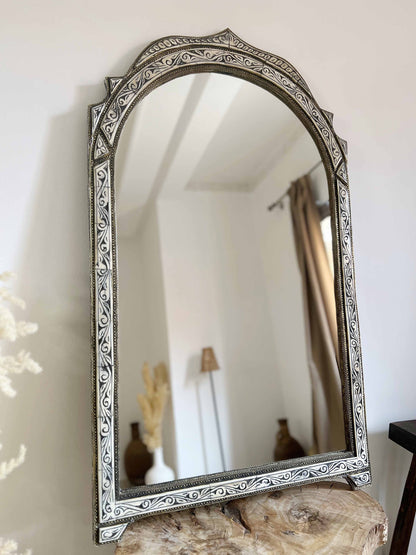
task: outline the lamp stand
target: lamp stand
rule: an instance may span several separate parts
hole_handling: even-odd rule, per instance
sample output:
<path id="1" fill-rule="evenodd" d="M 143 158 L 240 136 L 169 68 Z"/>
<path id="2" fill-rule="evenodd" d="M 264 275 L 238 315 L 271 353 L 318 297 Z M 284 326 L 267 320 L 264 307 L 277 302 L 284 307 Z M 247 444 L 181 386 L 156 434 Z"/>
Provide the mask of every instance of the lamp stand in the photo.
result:
<path id="1" fill-rule="evenodd" d="M 212 377 L 213 371 L 207 373 L 209 373 L 213 403 L 216 423 L 218 439 L 223 470 L 225 472 L 226 468 L 225 467 L 225 460 L 222 440 L 220 428 L 220 425 L 217 405 L 215 391 L 213 376 Z"/>

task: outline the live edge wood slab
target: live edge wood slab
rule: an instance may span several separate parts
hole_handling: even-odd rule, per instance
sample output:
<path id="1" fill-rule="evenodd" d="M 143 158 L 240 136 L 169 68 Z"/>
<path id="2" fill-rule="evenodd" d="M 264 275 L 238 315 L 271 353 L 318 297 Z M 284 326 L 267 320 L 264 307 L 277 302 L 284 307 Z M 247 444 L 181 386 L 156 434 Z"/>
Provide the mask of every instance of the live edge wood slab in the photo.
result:
<path id="1" fill-rule="evenodd" d="M 338 482 L 322 482 L 314 484 L 236 500 L 220 505 L 205 506 L 190 510 L 153 516 L 129 525 L 120 541 L 116 550 L 116 555 L 155 554 L 177 555 L 206 554 L 224 555 L 233 554 L 247 555 L 252 554 L 317 554 L 321 555 L 372 554 L 376 548 L 387 542 L 387 518 L 381 506 L 364 491 L 353 491 L 345 484 Z"/>

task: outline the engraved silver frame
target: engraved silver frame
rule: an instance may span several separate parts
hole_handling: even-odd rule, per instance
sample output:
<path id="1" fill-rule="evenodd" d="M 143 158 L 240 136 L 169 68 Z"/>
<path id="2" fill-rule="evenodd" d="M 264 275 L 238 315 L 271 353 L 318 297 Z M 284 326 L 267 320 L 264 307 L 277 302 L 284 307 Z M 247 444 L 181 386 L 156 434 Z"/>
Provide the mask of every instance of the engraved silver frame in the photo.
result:
<path id="1" fill-rule="evenodd" d="M 106 78 L 107 95 L 103 101 L 89 107 L 89 190 L 90 212 L 91 276 L 92 399 L 93 406 L 94 539 L 99 544 L 117 541 L 129 522 L 157 513 L 179 510 L 335 477 L 344 477 L 355 487 L 371 484 L 365 413 L 361 350 L 356 301 L 347 163 L 347 144 L 336 135 L 333 126 L 333 114 L 319 107 L 302 77 L 292 65 L 280 57 L 251 46 L 227 29 L 217 34 L 204 37 L 171 36 L 153 42 L 143 51 L 123 77 Z M 179 480 L 165 484 L 121 490 L 118 475 L 118 369 L 117 336 L 118 330 L 117 247 L 114 182 L 114 161 L 119 137 L 128 115 L 141 99 L 163 83 L 183 75 L 202 72 L 213 72 L 232 75 L 249 81 L 265 89 L 287 104 L 308 129 L 322 156 L 328 180 L 333 235 L 335 288 L 343 393 L 346 450 L 255 467 Z"/>

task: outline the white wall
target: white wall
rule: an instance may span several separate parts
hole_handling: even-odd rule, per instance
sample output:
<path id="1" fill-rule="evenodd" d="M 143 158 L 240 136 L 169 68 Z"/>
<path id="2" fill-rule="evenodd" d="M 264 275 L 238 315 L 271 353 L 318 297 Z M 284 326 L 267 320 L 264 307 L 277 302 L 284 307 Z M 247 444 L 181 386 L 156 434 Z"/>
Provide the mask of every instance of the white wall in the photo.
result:
<path id="1" fill-rule="evenodd" d="M 137 401 L 137 394 L 145 391 L 142 375 L 142 365 L 147 361 L 152 368 L 162 361 L 169 367 L 169 358 L 164 290 L 158 220 L 157 213 L 154 206 L 149 206 L 146 217 L 142 219 L 142 224 L 133 236 L 120 238 L 118 245 L 119 295 L 119 439 L 120 474 L 121 481 L 126 478 L 124 466 L 124 452 L 131 438 L 130 422 L 140 421 L 140 433 L 144 433 L 142 413 Z M 168 465 L 175 466 L 172 405 L 170 400 L 165 410 L 163 425 L 163 435 L 164 457 Z"/>
<path id="2" fill-rule="evenodd" d="M 29 448 L 26 464 L 1 485 L 1 534 L 18 538 L 23 547 L 33 545 L 35 553 L 50 554 L 96 553 L 91 543 L 89 344 L 89 298 L 86 147 L 86 105 L 104 97 L 103 76 L 123 74 L 139 51 L 151 40 L 171 33 L 201 35 L 229 26 L 249 42 L 287 58 L 299 68 L 321 106 L 334 112 L 336 132 L 348 140 L 358 299 L 363 348 L 368 420 L 374 481 L 371 492 L 382 501 L 393 524 L 411 456 L 386 439 L 389 421 L 414 418 L 414 392 L 416 388 L 413 347 L 416 328 L 415 187 L 414 183 L 415 75 L 414 25 L 416 6 L 412 0 L 393 3 L 388 0 L 351 1 L 347 5 L 324 0 L 291 3 L 281 0 L 192 2 L 188 0 L 147 3 L 125 0 L 116 3 L 102 0 L 64 2 L 23 0 L 19 2 L 2 2 L 0 23 L 2 112 L 0 205 L 2 226 L 1 268 L 16 269 L 20 275 L 19 291 L 29 300 L 29 316 L 40 323 L 40 334 L 25 342 L 46 369 L 43 375 L 18 378 L 19 394 L 15 401 L 1 400 L 0 416 L 4 458 L 14 453 L 22 440 Z M 103 554 L 113 552 L 113 546 L 99 548 Z"/>
<path id="3" fill-rule="evenodd" d="M 281 385 L 261 258 L 253 228 L 252 196 L 248 194 L 187 192 L 175 200 L 160 200 L 158 204 L 165 291 L 174 412 L 175 416 L 178 471 L 180 478 L 222 470 L 208 375 L 200 373 L 202 347 L 213 346 L 220 368 L 213 376 L 224 444 L 226 469 L 240 468 L 272 462 L 277 417 L 285 414 L 281 394 Z"/>

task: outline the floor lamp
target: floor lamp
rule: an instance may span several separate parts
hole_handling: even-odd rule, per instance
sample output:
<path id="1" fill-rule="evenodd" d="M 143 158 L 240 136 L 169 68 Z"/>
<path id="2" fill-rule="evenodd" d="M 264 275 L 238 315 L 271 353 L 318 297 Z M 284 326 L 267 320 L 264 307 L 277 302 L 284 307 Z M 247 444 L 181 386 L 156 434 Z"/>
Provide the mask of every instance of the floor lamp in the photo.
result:
<path id="1" fill-rule="evenodd" d="M 212 396 L 215 416 L 217 431 L 219 445 L 223 471 L 225 471 L 225 461 L 224 452 L 221 434 L 219 417 L 215 391 L 214 382 L 212 372 L 220 369 L 216 359 L 214 351 L 212 347 L 202 348 L 202 354 L 201 373 L 208 372 L 209 374 Z"/>

